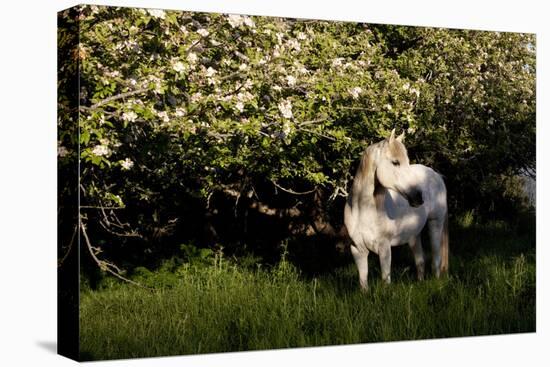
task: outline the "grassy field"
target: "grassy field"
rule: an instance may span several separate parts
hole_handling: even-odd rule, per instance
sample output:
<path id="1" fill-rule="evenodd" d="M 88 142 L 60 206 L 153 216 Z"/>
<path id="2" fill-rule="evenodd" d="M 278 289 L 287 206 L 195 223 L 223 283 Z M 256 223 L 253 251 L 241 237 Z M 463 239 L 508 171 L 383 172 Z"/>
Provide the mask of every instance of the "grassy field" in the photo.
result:
<path id="1" fill-rule="evenodd" d="M 315 277 L 301 275 L 294 266 L 284 259 L 275 267 L 244 267 L 218 255 L 208 266 L 182 265 L 172 269 L 153 273 L 143 269 L 135 277 L 142 282 L 158 287 L 159 291 L 151 292 L 129 285 L 107 281 L 100 290 L 83 289 L 81 297 L 81 357 L 85 360 L 108 359 L 342 344 L 481 335 L 535 331 L 535 250 L 534 225 L 518 230 L 498 222 L 478 226 L 465 216 L 451 230 L 451 272 L 448 278 L 415 282 L 413 260 L 404 255 L 408 249 L 399 249 L 392 270 L 392 285 L 386 286 L 380 282 L 377 256 L 371 256 L 370 290 L 367 294 L 359 293 L 355 266 L 351 263 L 326 275 Z"/>

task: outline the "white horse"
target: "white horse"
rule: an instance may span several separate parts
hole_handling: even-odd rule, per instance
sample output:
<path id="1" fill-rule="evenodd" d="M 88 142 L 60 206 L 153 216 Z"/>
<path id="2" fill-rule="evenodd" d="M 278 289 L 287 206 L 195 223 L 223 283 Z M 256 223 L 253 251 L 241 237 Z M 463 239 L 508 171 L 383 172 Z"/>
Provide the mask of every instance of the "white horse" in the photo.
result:
<path id="1" fill-rule="evenodd" d="M 436 278 L 448 270 L 448 219 L 446 189 L 442 177 L 431 168 L 418 164 L 410 165 L 406 149 L 403 143 L 404 133 L 396 138 L 394 128 L 389 138 L 368 147 L 363 154 L 344 210 L 344 222 L 349 235 L 352 240 L 351 251 L 358 269 L 360 284 L 363 290 L 367 290 L 368 266 L 368 256 L 371 251 L 379 255 L 382 279 L 387 283 L 391 283 L 391 246 L 408 243 L 414 255 L 418 280 L 424 279 L 424 258 L 420 234 L 426 223 L 429 230 L 432 254 L 432 270 Z"/>

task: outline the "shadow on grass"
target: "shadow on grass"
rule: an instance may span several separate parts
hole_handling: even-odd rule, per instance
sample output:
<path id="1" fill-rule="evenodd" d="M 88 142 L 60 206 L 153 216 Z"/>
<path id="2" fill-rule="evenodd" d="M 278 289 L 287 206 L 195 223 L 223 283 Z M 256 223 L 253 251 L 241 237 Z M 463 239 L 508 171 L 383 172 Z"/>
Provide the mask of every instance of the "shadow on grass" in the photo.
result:
<path id="1" fill-rule="evenodd" d="M 450 275 L 466 281 L 470 276 L 471 268 L 490 260 L 503 263 L 509 263 L 512 259 L 523 256 L 527 258 L 528 262 L 535 263 L 536 239 L 536 217 L 531 213 L 525 213 L 510 221 L 495 220 L 483 223 L 465 223 L 459 219 L 450 223 Z M 290 259 L 294 266 L 300 270 L 301 277 L 308 280 L 318 277 L 328 276 L 334 284 L 338 294 L 343 295 L 357 292 L 358 287 L 357 272 L 350 253 L 334 252 L 334 245 L 323 241 L 317 241 L 301 242 L 297 240 L 290 244 Z M 407 244 L 392 248 L 392 284 L 416 284 L 416 269 L 413 256 Z M 380 269 L 379 260 L 377 254 L 370 254 L 369 259 L 369 284 L 374 285 L 380 283 Z M 425 257 L 427 281 L 432 278 L 431 261 L 431 253 L 429 237 L 425 231 L 421 234 Z"/>

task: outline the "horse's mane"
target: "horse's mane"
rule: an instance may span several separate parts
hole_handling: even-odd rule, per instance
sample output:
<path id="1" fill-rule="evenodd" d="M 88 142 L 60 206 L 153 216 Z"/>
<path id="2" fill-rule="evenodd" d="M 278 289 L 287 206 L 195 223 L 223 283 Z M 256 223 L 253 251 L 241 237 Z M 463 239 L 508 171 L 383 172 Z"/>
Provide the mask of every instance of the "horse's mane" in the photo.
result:
<path id="1" fill-rule="evenodd" d="M 378 143 L 370 145 L 363 153 L 353 182 L 352 194 L 357 197 L 358 201 L 355 204 L 362 205 L 367 204 L 373 200 L 378 210 L 384 210 L 384 205 L 385 189 L 380 184 L 376 178 L 376 167 L 374 154 L 386 144 L 387 140 L 384 140 Z"/>

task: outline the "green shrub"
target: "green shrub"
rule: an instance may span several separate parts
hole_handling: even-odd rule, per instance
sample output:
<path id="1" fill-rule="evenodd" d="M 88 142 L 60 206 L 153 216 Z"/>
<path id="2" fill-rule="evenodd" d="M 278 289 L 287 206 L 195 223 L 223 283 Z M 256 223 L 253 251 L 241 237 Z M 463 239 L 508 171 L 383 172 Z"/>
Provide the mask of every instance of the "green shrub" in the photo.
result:
<path id="1" fill-rule="evenodd" d="M 101 238 L 103 255 L 140 265 L 147 258 L 169 257 L 180 251 L 181 242 L 194 243 L 201 249 L 216 243 L 239 246 L 238 234 L 256 229 L 248 224 L 252 207 L 279 218 L 292 211 L 301 211 L 281 225 L 274 223 L 265 227 L 276 233 L 283 227 L 302 234 L 312 230 L 307 225 L 311 212 L 336 225 L 341 222 L 343 199 L 364 146 L 386 137 L 393 128 L 407 132 L 406 142 L 412 162 L 428 164 L 445 175 L 449 189 L 449 203 L 453 213 L 475 209 L 481 213 L 495 203 L 519 199 L 512 177 L 535 168 L 535 35 L 320 21 L 308 21 L 266 17 L 239 17 L 222 14 L 94 6 L 85 5 L 75 13 L 65 12 L 60 24 L 79 22 L 79 43 L 71 50 L 71 31 L 60 27 L 60 63 L 59 98 L 59 153 L 61 169 L 71 169 L 69 162 L 81 161 L 81 201 L 95 246 Z M 78 74 L 80 110 L 76 118 L 71 99 L 74 76 Z M 200 250 L 190 257 L 206 261 L 210 254 Z M 216 230 L 203 231 L 217 220 Z M 316 194 L 294 195 L 288 192 L 312 192 Z M 114 208 L 102 213 L 100 207 Z"/>

